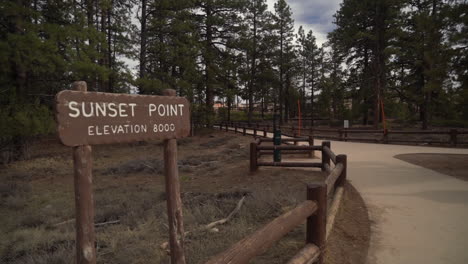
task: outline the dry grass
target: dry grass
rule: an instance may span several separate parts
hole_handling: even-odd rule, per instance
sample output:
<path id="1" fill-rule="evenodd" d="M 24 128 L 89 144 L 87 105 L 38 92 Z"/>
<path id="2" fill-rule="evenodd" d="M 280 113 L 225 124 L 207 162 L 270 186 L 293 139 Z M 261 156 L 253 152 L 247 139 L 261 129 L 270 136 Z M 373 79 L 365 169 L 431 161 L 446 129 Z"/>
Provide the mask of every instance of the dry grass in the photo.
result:
<path id="1" fill-rule="evenodd" d="M 220 232 L 194 231 L 186 238 L 186 252 L 188 263 L 202 263 L 260 227 L 277 216 L 289 210 L 304 199 L 305 191 L 304 183 L 320 179 L 320 173 L 311 175 L 303 170 L 262 170 L 255 176 L 248 176 L 248 144 L 252 138 L 228 136 L 219 132 L 211 136 L 205 133 L 200 137 L 179 140 L 179 163 L 184 205 L 184 219 L 186 231 L 197 230 L 200 226 L 225 217 L 231 212 L 242 195 L 248 194 L 245 203 L 238 215 L 228 223 L 218 227 Z M 168 263 L 169 259 L 166 251 L 160 248 L 161 244 L 168 240 L 166 207 L 162 169 L 162 146 L 160 142 L 94 147 L 94 190 L 96 222 L 119 220 L 119 224 L 96 227 L 98 263 Z M 55 225 L 74 218 L 73 180 L 70 149 L 49 142 L 41 146 L 35 146 L 31 160 L 16 162 L 0 169 L 1 186 L 0 216 L 0 263 L 74 263 L 74 223 Z M 304 243 L 304 228 L 300 227 L 289 234 L 264 255 L 255 259 L 254 263 L 282 263 L 296 252 Z"/>

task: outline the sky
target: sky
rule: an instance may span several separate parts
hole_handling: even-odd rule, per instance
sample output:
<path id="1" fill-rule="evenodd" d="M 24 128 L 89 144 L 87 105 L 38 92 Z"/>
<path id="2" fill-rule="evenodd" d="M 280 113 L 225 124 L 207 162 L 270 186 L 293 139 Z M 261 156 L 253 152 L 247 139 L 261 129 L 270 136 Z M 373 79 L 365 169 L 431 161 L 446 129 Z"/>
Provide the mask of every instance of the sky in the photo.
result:
<path id="1" fill-rule="evenodd" d="M 300 26 L 302 25 L 306 33 L 311 29 L 317 39 L 317 44 L 322 45 L 326 40 L 327 33 L 334 29 L 333 16 L 338 9 L 342 0 L 286 0 L 286 1 L 292 10 L 296 33 Z M 268 8 L 270 11 L 274 12 L 274 4 L 278 0 L 267 0 Z"/>

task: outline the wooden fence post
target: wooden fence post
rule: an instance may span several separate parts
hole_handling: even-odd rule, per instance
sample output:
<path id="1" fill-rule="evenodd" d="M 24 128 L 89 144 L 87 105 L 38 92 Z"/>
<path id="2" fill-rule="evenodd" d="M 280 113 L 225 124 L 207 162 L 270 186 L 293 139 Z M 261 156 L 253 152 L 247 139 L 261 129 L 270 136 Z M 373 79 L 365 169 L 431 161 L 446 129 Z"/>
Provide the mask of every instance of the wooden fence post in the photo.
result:
<path id="1" fill-rule="evenodd" d="M 384 129 L 383 132 L 383 142 L 384 144 L 388 144 L 388 129 Z"/>
<path id="2" fill-rule="evenodd" d="M 263 137 L 265 137 L 266 139 L 267 135 L 267 131 L 265 128 L 263 131 Z"/>
<path id="3" fill-rule="evenodd" d="M 338 130 L 339 134 L 339 140 L 342 141 L 343 141 L 343 130 L 341 129 Z"/>
<path id="4" fill-rule="evenodd" d="M 164 142 L 164 163 L 165 179 L 169 228 L 171 263 L 174 264 L 185 264 L 184 245 L 184 236 L 185 236 L 183 224 L 182 203 L 180 193 L 180 184 L 177 163 L 177 144 L 176 139 L 166 139 Z M 168 96 L 176 96 L 176 91 L 171 89 L 167 89 L 163 91 L 163 95 Z"/>
<path id="5" fill-rule="evenodd" d="M 453 146 L 456 146 L 457 144 L 457 130 L 455 129 L 451 129 L 450 132 L 450 141 Z"/>
<path id="6" fill-rule="evenodd" d="M 236 124 L 235 122 L 234 127 L 235 135 L 238 131 L 237 130 L 237 122 Z"/>
<path id="7" fill-rule="evenodd" d="M 226 124 L 225 131 L 228 132 L 229 123 L 228 122 L 224 123 Z"/>
<path id="8" fill-rule="evenodd" d="M 348 136 L 348 130 L 346 129 L 344 129 L 344 140 L 346 143 Z"/>
<path id="9" fill-rule="evenodd" d="M 314 140 L 313 136 L 309 136 L 308 138 L 309 146 L 313 146 L 314 144 Z M 312 150 L 309 155 L 310 159 L 311 158 L 315 157 L 315 150 Z"/>
<path id="10" fill-rule="evenodd" d="M 335 186 L 344 186 L 345 183 L 347 178 L 347 155 L 346 155 L 341 154 L 336 156 L 336 163 L 342 163 L 343 165 L 343 169 L 340 175 L 336 181 L 335 184 Z"/>
<path id="11" fill-rule="evenodd" d="M 94 228 L 94 204 L 92 186 L 92 149 L 90 145 L 84 145 L 82 146 L 73 147 L 74 177 L 75 203 L 76 221 L 75 220 L 76 230 L 76 256 L 77 264 L 89 264 L 96 263 L 95 235 Z M 72 90 L 86 92 L 87 88 L 86 82 L 82 81 L 72 83 Z"/>
<path id="12" fill-rule="evenodd" d="M 331 149 L 331 146 L 330 141 L 322 141 L 322 171 L 325 171 L 325 164 L 328 164 L 330 167 L 330 158 L 327 154 L 323 149 L 325 147 L 329 147 L 327 148 Z"/>
<path id="13" fill-rule="evenodd" d="M 326 248 L 326 233 L 327 199 L 327 185 L 323 183 L 318 184 L 309 184 L 307 187 L 307 200 L 311 200 L 317 202 L 317 211 L 311 216 L 307 218 L 306 229 L 306 244 L 315 244 L 320 250 L 320 255 L 318 259 L 315 263 L 319 264 L 323 264 L 324 260 L 324 256 Z"/>
<path id="14" fill-rule="evenodd" d="M 257 135 L 257 128 L 254 128 L 254 137 L 258 136 Z"/>
<path id="15" fill-rule="evenodd" d="M 243 130 L 243 136 L 247 135 L 246 134 L 246 127 L 244 125 Z"/>
<path id="16" fill-rule="evenodd" d="M 258 168 L 257 163 L 257 146 L 256 142 L 251 142 L 250 147 L 250 172 L 255 172 L 257 169 Z"/>

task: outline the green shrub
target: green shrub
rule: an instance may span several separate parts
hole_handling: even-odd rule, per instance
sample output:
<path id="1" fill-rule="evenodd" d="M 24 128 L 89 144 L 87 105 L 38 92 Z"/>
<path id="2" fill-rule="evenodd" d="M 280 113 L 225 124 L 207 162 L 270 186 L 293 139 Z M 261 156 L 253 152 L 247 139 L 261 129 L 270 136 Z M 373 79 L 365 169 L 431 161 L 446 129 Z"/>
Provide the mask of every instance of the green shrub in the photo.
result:
<path id="1" fill-rule="evenodd" d="M 36 102 L 31 104 L 12 104 L 0 106 L 0 130 L 2 133 L 0 136 L 0 163 L 4 163 L 23 158 L 27 153 L 28 143 L 32 137 L 36 136 L 49 134 L 55 130 L 55 124 L 52 111 L 48 106 Z"/>

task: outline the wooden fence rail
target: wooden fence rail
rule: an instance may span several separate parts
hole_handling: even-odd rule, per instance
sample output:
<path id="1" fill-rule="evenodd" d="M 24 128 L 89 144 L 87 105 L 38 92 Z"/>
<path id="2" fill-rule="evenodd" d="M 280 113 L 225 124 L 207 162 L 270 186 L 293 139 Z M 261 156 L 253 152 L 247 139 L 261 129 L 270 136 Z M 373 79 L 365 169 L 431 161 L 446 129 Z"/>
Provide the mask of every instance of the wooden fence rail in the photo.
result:
<path id="1" fill-rule="evenodd" d="M 300 127 L 293 125 L 283 126 L 278 126 L 278 128 L 283 130 L 281 134 L 292 137 L 296 137 L 300 131 L 301 135 L 308 135 L 317 138 L 329 139 L 343 141 L 359 141 L 379 143 L 401 143 L 418 144 L 422 143 L 433 144 L 438 144 L 455 146 L 462 145 L 468 145 L 468 140 L 459 137 L 463 135 L 468 135 L 468 131 L 455 129 L 445 130 L 421 131 L 412 130 L 408 131 L 381 129 L 376 130 L 366 129 L 337 129 L 327 128 L 305 127 Z M 226 129 L 226 131 L 234 129 L 235 133 L 239 132 L 239 129 L 243 129 L 243 134 L 246 135 L 246 129 L 250 129 L 254 131 L 253 136 L 259 136 L 259 132 L 263 132 L 263 137 L 266 137 L 268 133 L 272 133 L 273 126 L 269 124 L 260 124 L 258 123 L 252 124 L 237 122 L 223 122 L 216 125 Z M 396 138 L 392 138 L 391 135 L 446 135 L 448 140 L 418 139 Z M 351 135 L 357 135 L 360 134 L 366 134 L 374 137 L 354 137 Z M 322 133 L 332 133 L 330 134 L 324 134 Z"/>
<path id="2" fill-rule="evenodd" d="M 310 150 L 322 150 L 322 147 L 320 146 L 304 146 L 286 145 L 271 145 L 269 146 L 257 146 L 257 150 Z"/>
<path id="3" fill-rule="evenodd" d="M 306 200 L 294 209 L 278 217 L 251 235 L 237 242 L 227 250 L 209 260 L 206 264 L 213 264 L 228 263 L 235 264 L 248 263 L 249 260 L 258 255 L 265 252 L 272 244 L 281 238 L 293 229 L 305 221 L 309 217 L 317 212 L 318 206 L 316 201 Z M 317 190 L 311 190 L 312 193 Z"/>
<path id="4" fill-rule="evenodd" d="M 324 152 L 325 152 L 328 157 L 335 163 L 336 163 L 336 155 L 332 152 L 328 146 L 324 146 L 322 147 L 323 151 Z"/>
<path id="5" fill-rule="evenodd" d="M 257 140 L 250 144 L 250 171 L 255 172 L 259 166 L 267 166 L 290 167 L 313 167 L 322 168 L 322 163 L 310 162 L 276 162 L 258 161 L 258 157 L 266 155 L 273 155 L 273 151 L 277 150 L 281 150 L 283 154 L 309 154 L 309 158 L 315 155 L 312 151 L 318 150 L 321 151 L 323 146 L 315 146 L 311 145 L 307 146 L 293 145 L 268 145 L 264 146 L 260 145 L 262 141 L 261 140 Z M 310 143 L 314 143 L 307 138 L 307 140 L 300 140 Z"/>
<path id="6" fill-rule="evenodd" d="M 316 146 L 312 144 L 308 146 L 287 145 L 271 146 L 260 145 L 264 142 L 271 142 L 271 139 L 257 138 L 250 146 L 250 169 L 253 173 L 260 166 L 317 167 L 329 174 L 323 183 L 307 185 L 307 200 L 300 204 L 294 209 L 278 217 L 251 235 L 239 241 L 225 251 L 210 259 L 206 264 L 233 264 L 248 263 L 252 258 L 265 252 L 275 242 L 306 220 L 306 237 L 305 246 L 292 258 L 286 263 L 291 264 L 307 264 L 314 263 L 323 264 L 327 238 L 331 232 L 343 193 L 347 175 L 347 155 L 335 155 L 331 149 L 331 142 L 323 141 L 321 146 Z M 258 161 L 258 157 L 262 155 L 262 151 L 269 151 L 268 155 L 273 154 L 272 150 L 293 151 L 304 151 L 317 150 L 322 152 L 322 161 L 318 163 L 314 162 L 272 162 Z M 238 132 L 239 126 L 244 135 L 249 134 L 258 137 L 257 132 L 251 128 L 242 127 L 237 124 L 219 124 L 221 130 Z M 302 141 L 311 142 L 310 137 L 295 141 L 289 139 L 281 142 L 298 142 Z M 333 195 L 329 212 L 328 209 L 328 198 Z M 255 133 L 247 133 L 252 129 Z"/>

